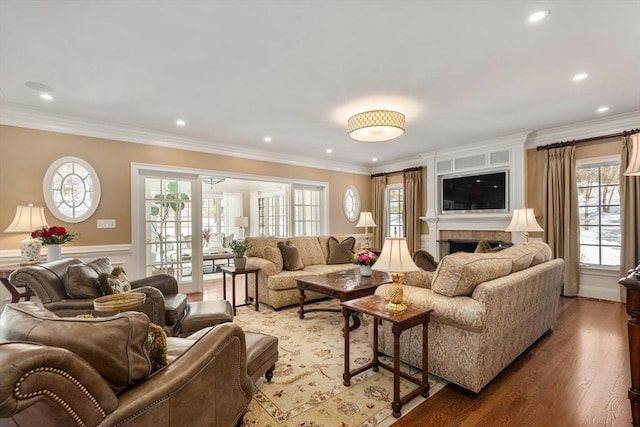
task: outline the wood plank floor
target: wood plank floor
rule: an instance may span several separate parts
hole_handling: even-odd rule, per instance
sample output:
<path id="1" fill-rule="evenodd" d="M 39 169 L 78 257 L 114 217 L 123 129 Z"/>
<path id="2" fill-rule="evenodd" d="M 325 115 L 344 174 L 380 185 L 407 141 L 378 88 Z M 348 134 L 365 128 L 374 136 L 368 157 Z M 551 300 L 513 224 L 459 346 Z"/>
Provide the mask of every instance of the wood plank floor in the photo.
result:
<path id="1" fill-rule="evenodd" d="M 627 393 L 630 383 L 630 374 L 627 335 L 627 317 L 625 304 L 582 298 L 568 298 L 560 297 L 558 320 L 554 329 L 546 334 L 509 366 L 476 397 L 452 384 L 424 402 L 396 423 L 394 427 L 461 426 L 526 426 L 627 427 L 631 425 L 631 412 Z M 222 298 L 221 279 L 205 281 L 205 293 L 189 295 L 191 301 Z M 244 301 L 244 287 L 238 275 L 237 301 Z"/>

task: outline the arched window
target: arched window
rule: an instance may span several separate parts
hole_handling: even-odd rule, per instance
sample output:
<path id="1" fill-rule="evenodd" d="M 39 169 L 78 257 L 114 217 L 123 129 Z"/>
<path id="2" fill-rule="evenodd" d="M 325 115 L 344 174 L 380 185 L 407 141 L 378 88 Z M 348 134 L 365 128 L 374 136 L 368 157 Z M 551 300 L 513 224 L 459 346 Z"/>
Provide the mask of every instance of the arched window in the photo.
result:
<path id="1" fill-rule="evenodd" d="M 358 189 L 351 185 L 346 188 L 343 198 L 343 210 L 346 217 L 350 222 L 355 222 L 358 218 L 360 211 L 360 198 Z"/>

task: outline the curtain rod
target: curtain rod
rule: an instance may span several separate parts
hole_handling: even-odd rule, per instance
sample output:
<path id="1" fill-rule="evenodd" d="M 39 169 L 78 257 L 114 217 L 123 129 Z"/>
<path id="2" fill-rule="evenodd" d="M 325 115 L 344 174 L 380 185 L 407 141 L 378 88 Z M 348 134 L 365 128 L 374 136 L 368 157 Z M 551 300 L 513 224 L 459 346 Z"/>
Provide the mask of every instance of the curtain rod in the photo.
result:
<path id="1" fill-rule="evenodd" d="M 593 137 L 576 140 L 573 140 L 555 143 L 545 145 L 536 147 L 538 151 L 574 145 L 580 143 L 589 142 L 604 139 L 623 136 L 624 137 L 640 132 L 640 128 L 612 134 Z"/>
<path id="2" fill-rule="evenodd" d="M 422 166 L 417 166 L 419 167 L 406 168 L 406 169 L 390 172 L 385 172 L 374 174 L 371 175 L 372 179 L 374 177 L 384 176 L 392 174 L 409 172 L 422 170 Z"/>

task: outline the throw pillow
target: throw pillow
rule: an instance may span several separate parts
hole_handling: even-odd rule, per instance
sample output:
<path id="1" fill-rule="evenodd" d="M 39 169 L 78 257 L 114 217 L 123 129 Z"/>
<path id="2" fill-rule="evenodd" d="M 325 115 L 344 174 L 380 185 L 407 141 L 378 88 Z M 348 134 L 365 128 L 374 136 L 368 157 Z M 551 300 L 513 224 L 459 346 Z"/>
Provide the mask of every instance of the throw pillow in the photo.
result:
<path id="1" fill-rule="evenodd" d="M 267 246 L 264 249 L 264 259 L 265 259 L 271 262 L 276 266 L 277 272 L 282 271 L 283 267 L 283 257 L 281 251 L 277 248 Z"/>
<path id="2" fill-rule="evenodd" d="M 99 288 L 103 295 L 108 295 L 127 292 L 131 291 L 131 287 L 130 282 L 125 273 L 124 269 L 121 267 L 117 267 L 112 270 L 111 274 L 103 273 L 99 274 L 97 280 Z"/>
<path id="3" fill-rule="evenodd" d="M 419 250 L 414 253 L 413 259 L 415 264 L 420 268 L 426 271 L 435 271 L 438 265 L 438 263 L 430 253 L 423 250 Z"/>
<path id="4" fill-rule="evenodd" d="M 439 264 L 434 276 L 431 288 L 433 291 L 446 296 L 471 296 L 477 285 L 484 282 L 508 275 L 511 271 L 513 262 L 511 258 L 497 254 L 479 254 L 473 253 L 460 252 L 444 256 Z"/>
<path id="5" fill-rule="evenodd" d="M 167 358 L 167 338 L 163 328 L 155 324 L 151 323 L 149 325 L 149 330 L 146 343 L 145 344 L 145 351 L 147 354 L 151 363 L 152 369 L 152 373 L 168 365 Z"/>
<path id="6" fill-rule="evenodd" d="M 215 233 L 217 234 L 213 234 L 210 238 L 210 242 L 208 246 L 211 248 L 222 248 L 224 243 L 224 239 L 225 237 L 224 233 Z"/>
<path id="7" fill-rule="evenodd" d="M 113 268 L 108 258 L 100 258 L 85 264 L 76 264 L 68 267 L 63 276 L 63 285 L 67 294 L 71 298 L 78 298 L 83 299 L 100 297 L 102 294 L 96 285 L 99 273 L 110 273 Z"/>
<path id="8" fill-rule="evenodd" d="M 290 243 L 278 242 L 277 246 L 280 250 L 283 260 L 283 266 L 284 270 L 295 271 L 304 269 L 304 264 L 302 263 L 302 259 L 298 250 L 297 247 Z"/>
<path id="9" fill-rule="evenodd" d="M 329 254 L 327 264 L 347 264 L 351 263 L 354 254 L 353 249 L 355 245 L 355 237 L 349 237 L 340 242 L 336 238 L 332 236 L 328 239 Z"/>
<path id="10" fill-rule="evenodd" d="M 475 253 L 488 253 L 492 251 L 492 249 L 488 241 L 486 240 L 480 240 L 477 244 L 476 248 L 474 252 Z"/>
<path id="11" fill-rule="evenodd" d="M 234 233 L 232 233 L 224 237 L 223 242 L 223 247 L 225 248 L 229 248 L 230 243 L 234 240 Z"/>

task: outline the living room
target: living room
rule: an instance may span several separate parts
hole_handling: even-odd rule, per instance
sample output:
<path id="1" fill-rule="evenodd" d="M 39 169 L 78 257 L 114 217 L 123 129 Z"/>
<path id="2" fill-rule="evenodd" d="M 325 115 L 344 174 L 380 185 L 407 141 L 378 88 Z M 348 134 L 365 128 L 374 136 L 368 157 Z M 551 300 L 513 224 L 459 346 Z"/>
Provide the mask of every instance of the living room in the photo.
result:
<path id="1" fill-rule="evenodd" d="M 87 261 L 104 256 L 123 266 L 132 280 L 147 276 L 144 185 L 146 177 L 185 179 L 193 185 L 190 202 L 202 203 L 205 176 L 265 183 L 264 190 L 279 185 L 290 195 L 295 188 L 313 188 L 322 193 L 319 235 L 353 235 L 362 245 L 365 231 L 345 213 L 345 192 L 352 187 L 358 195 L 358 212 L 375 211 L 372 175 L 386 174 L 388 188 L 401 187 L 403 169 L 421 167 L 423 183 L 418 247 L 442 258 L 441 241 L 453 238 L 481 240 L 505 232 L 515 209 L 533 208 L 538 224 L 545 225 L 545 151 L 536 147 L 574 140 L 594 139 L 575 144 L 575 162 L 578 167 L 620 161 L 625 138 L 640 127 L 640 50 L 637 45 L 640 4 L 634 1 L 551 3 L 521 2 L 486 2 L 487 10 L 472 2 L 377 2 L 375 7 L 359 1 L 320 6 L 311 1 L 232 5 L 224 2 L 194 2 L 183 8 L 163 2 L 141 5 L 75 4 L 71 2 L 18 2 L 0 1 L 0 146 L 4 155 L 0 172 L 0 231 L 12 224 L 18 205 L 42 206 L 48 225 L 61 225 L 78 235 L 62 247 L 62 255 Z M 100 199 L 90 217 L 78 222 L 61 220 L 48 203 L 43 188 L 52 163 L 66 157 L 83 160 L 93 169 L 100 185 Z M 442 213 L 441 177 L 487 173 L 507 170 L 508 208 L 502 212 Z M 597 301 L 624 309 L 625 290 L 617 280 L 637 264 L 637 252 L 616 265 L 575 261 L 579 269 L 579 286 L 570 301 Z M 400 109 L 406 117 L 406 133 L 386 143 L 362 143 L 349 138 L 346 121 L 353 115 L 370 108 Z M 245 236 L 260 236 L 256 187 L 241 189 L 243 206 L 236 217 L 248 217 Z M 0 266 L 21 261 L 20 245 L 27 232 L 0 232 Z M 180 291 L 195 294 L 203 292 L 203 264 L 193 263 L 195 274 L 184 277 Z M 505 151 L 509 157 L 491 164 L 482 163 L 442 172 L 442 164 L 472 158 L 490 159 Z M 368 237 L 381 240 L 392 233 L 389 220 L 381 221 Z M 526 21 L 529 11 L 549 10 L 547 18 L 535 25 Z M 228 218 L 216 223 L 226 235 L 240 231 Z M 393 31 L 380 32 L 357 13 L 366 13 L 372 23 L 392 25 Z M 576 40 L 584 28 L 602 28 L 587 41 Z M 531 240 L 546 240 L 552 231 L 531 231 Z M 358 51 L 366 35 L 380 47 Z M 505 242 L 520 245 L 525 235 L 515 231 Z M 193 234 L 200 234 L 205 227 L 197 215 Z M 489 26 L 470 19 L 474 13 L 489 20 Z M 11 297 L 2 286 L 0 298 L 3 307 Z M 583 80 L 572 80 L 578 71 L 589 75 Z M 195 239 L 196 251 L 203 252 L 203 243 Z M 620 386 L 627 406 L 626 382 Z M 143 21 L 156 23 L 141 31 Z M 628 407 L 615 411 L 628 417 Z M 406 59 L 417 53 L 427 58 Z M 295 229 L 291 218 L 286 231 Z M 101 220 L 114 225 L 103 229 Z"/>

